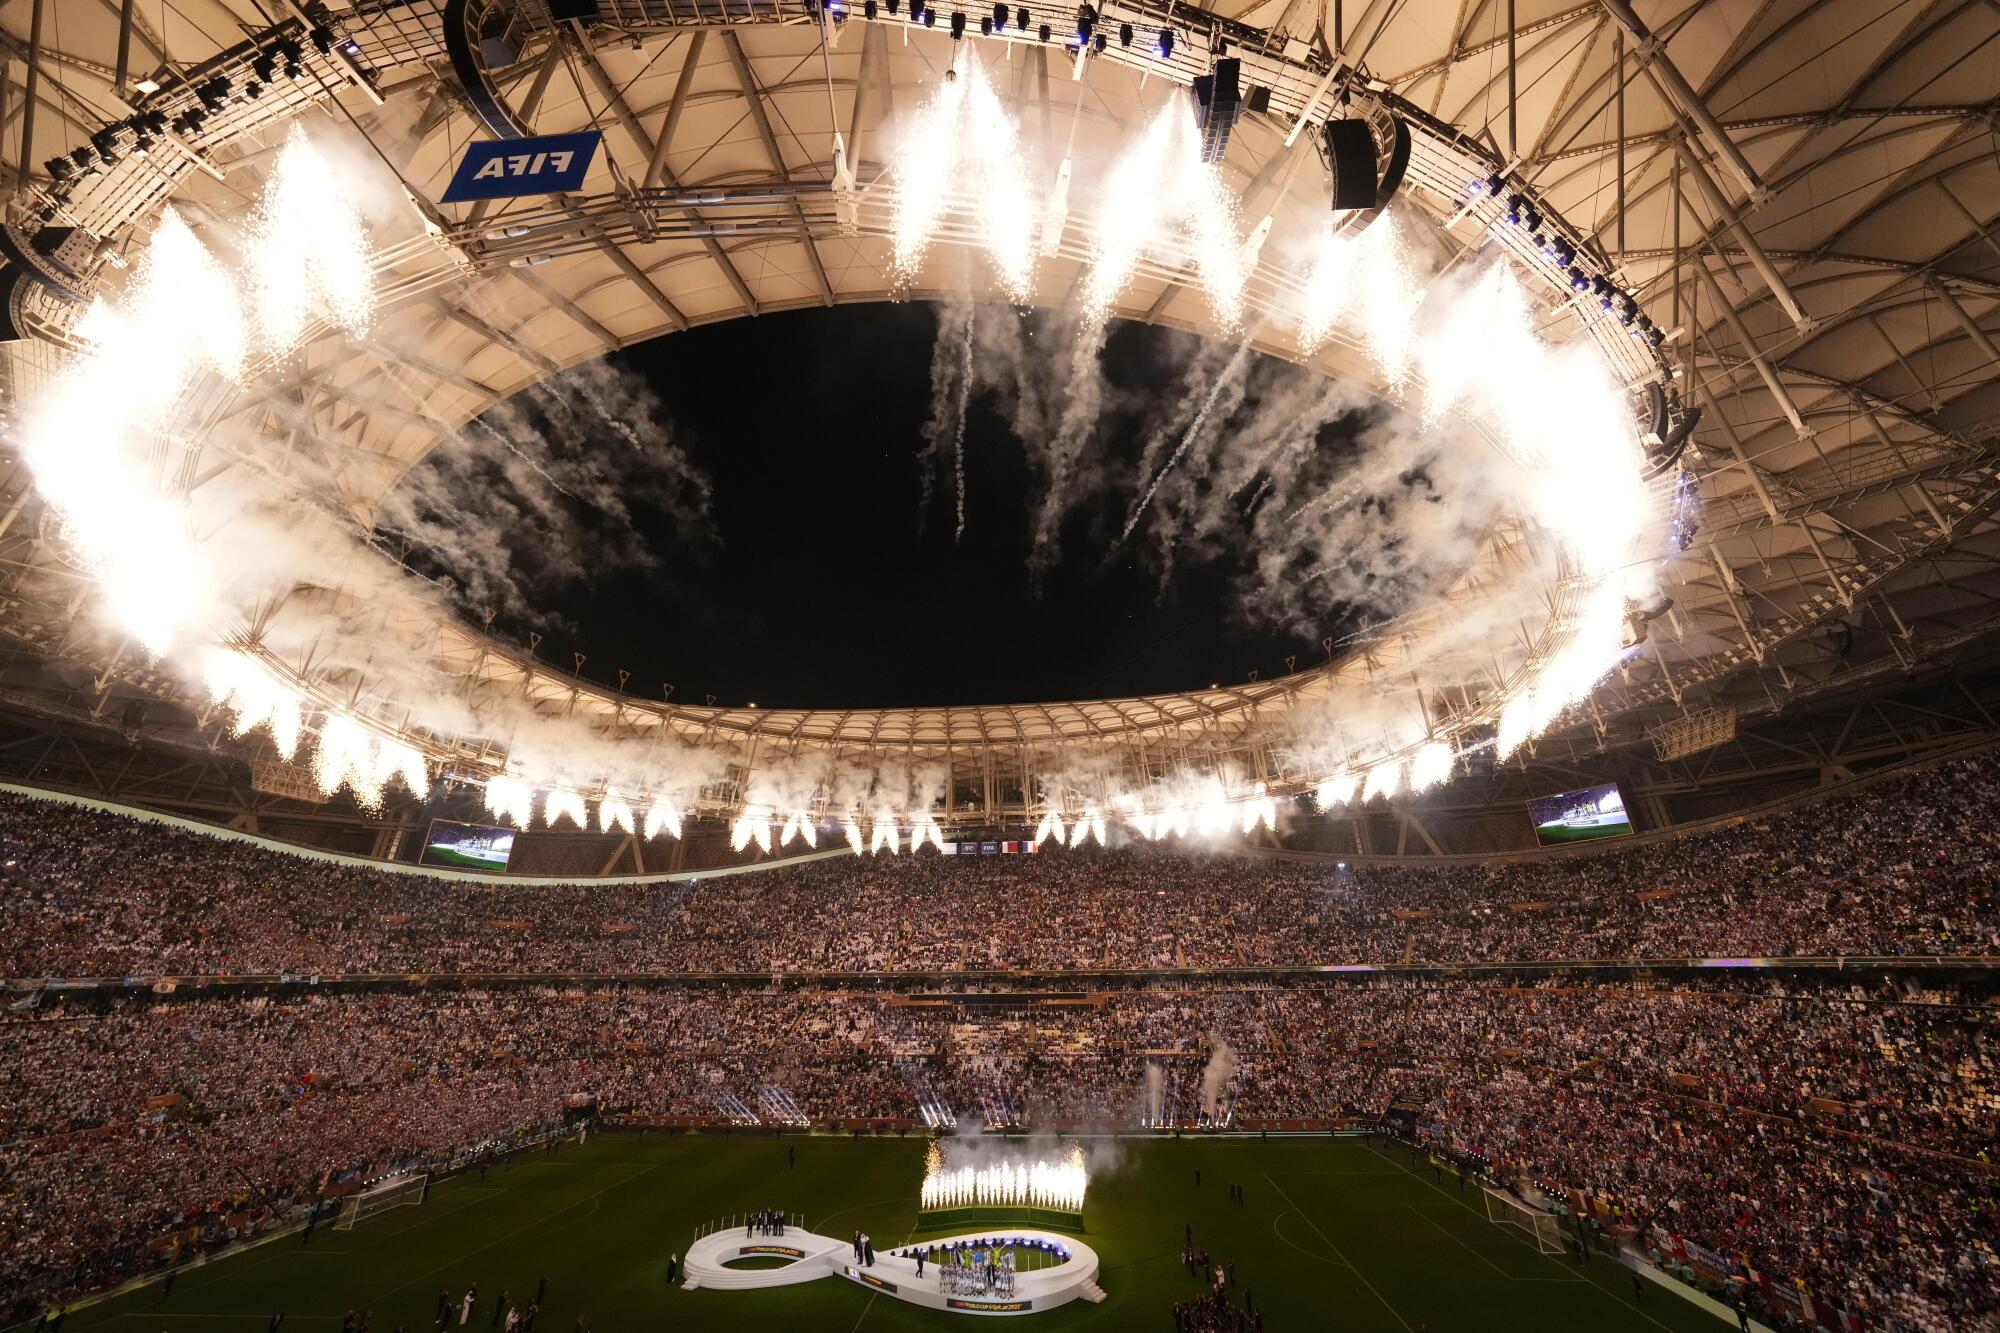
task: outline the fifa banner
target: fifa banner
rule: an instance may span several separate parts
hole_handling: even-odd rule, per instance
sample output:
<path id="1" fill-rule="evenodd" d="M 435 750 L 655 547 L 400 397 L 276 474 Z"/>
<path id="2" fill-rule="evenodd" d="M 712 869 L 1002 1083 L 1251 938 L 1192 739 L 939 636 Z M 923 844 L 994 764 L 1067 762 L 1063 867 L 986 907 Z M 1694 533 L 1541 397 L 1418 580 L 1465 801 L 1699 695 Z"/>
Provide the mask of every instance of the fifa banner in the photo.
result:
<path id="1" fill-rule="evenodd" d="M 842 1271 L 844 1275 L 855 1282 L 893 1294 L 897 1292 L 897 1285 L 851 1265 L 842 1265 Z"/>
<path id="2" fill-rule="evenodd" d="M 482 141 L 469 144 L 441 200 L 446 204 L 572 191 L 580 189 L 602 139 L 602 131 L 590 131 L 529 138 Z"/>

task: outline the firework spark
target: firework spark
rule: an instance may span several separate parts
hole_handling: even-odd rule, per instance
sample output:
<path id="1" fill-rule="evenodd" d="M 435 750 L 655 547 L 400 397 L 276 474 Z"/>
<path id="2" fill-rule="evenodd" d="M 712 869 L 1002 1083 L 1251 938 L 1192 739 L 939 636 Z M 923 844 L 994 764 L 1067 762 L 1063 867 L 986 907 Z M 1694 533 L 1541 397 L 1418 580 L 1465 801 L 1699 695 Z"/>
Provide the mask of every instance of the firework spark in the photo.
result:
<path id="1" fill-rule="evenodd" d="M 974 1206 L 1035 1207 L 1074 1213 L 1082 1212 L 1089 1177 L 1082 1149 L 1074 1144 L 1060 1158 L 1006 1161 L 980 1166 L 949 1167 L 945 1153 L 934 1140 L 927 1152 L 925 1174 L 920 1193 L 920 1209 L 929 1210 Z"/>
<path id="2" fill-rule="evenodd" d="M 1027 302 L 1033 286 L 1037 205 L 1020 149 L 1019 129 L 994 92 L 977 54 L 967 45 L 957 67 L 940 84 L 897 145 L 892 170 L 898 186 L 894 215 L 892 269 L 899 284 L 913 281 L 934 238 L 955 206 L 970 209 L 974 228 L 997 269 L 1002 287 L 1015 302 Z"/>

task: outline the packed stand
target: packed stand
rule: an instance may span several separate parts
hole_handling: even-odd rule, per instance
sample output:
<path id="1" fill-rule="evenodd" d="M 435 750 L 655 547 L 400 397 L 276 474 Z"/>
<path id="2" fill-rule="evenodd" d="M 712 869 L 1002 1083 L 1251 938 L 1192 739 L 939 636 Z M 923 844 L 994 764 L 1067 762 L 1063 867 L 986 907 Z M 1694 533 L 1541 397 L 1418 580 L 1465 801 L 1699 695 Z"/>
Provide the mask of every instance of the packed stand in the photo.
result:
<path id="1" fill-rule="evenodd" d="M 59 803 L 0 795 L 0 966 L 10 977 L 226 974 L 542 973 L 593 974 L 1142 970 L 1309 966 L 1338 963 L 2000 954 L 2000 761 L 1981 757 L 1902 777 L 1846 798 L 1749 824 L 1594 855 L 1471 865 L 1338 867 L 1172 847 L 1048 851 L 1036 856 L 839 858 L 692 883 L 522 885 L 395 873 L 345 865 Z"/>
<path id="2" fill-rule="evenodd" d="M 10 1016 L 0 1096 L 0 1317 L 285 1221 L 328 1187 L 408 1162 L 436 1170 L 560 1122 L 572 1094 L 589 1092 L 605 1114 L 785 1126 L 890 1117 L 919 1130 L 922 1107 L 944 1107 L 958 1126 L 1222 1126 L 1403 1122 L 1518 1188 L 1579 1192 L 1766 1272 L 1799 1279 L 1890 1327 L 1960 1327 L 2000 1310 L 1992 1156 L 2000 1113 L 2000 1011 L 1986 993 L 1763 981 L 1746 974 L 1697 984 L 1318 981 L 1256 987 L 1132 989 L 1057 997 L 731 987 L 564 985 L 439 992 L 370 988 L 55 998 Z"/>

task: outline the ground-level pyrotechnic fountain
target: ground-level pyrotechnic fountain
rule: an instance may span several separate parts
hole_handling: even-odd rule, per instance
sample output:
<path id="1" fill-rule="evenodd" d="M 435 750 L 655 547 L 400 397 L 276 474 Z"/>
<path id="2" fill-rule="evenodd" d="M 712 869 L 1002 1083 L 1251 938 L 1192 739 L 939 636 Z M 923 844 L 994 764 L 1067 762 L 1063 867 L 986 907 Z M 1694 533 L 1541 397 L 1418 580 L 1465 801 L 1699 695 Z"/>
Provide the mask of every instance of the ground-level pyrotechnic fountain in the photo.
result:
<path id="1" fill-rule="evenodd" d="M 921 1227 L 930 1228 L 1004 1218 L 1026 1219 L 1081 1230 L 1088 1171 L 1082 1148 L 1074 1143 L 1054 1155 L 1029 1156 L 1008 1151 L 997 1156 L 981 1153 L 988 1160 L 952 1162 L 953 1154 L 943 1141 L 933 1141 L 927 1152 L 920 1197 Z"/>
<path id="2" fill-rule="evenodd" d="M 859 1231 L 845 1240 L 789 1228 L 759 1230 L 738 1217 L 704 1230 L 686 1250 L 686 1288 L 745 1289 L 789 1285 L 834 1275 L 910 1303 L 962 1313 L 1012 1316 L 1047 1310 L 1077 1299 L 1103 1301 L 1095 1250 L 1064 1232 L 1081 1231 L 1088 1170 L 1082 1147 L 1072 1143 L 1053 1153 L 1033 1153 L 978 1143 L 934 1140 L 927 1149 L 916 1235 L 899 1248 L 877 1252 Z"/>

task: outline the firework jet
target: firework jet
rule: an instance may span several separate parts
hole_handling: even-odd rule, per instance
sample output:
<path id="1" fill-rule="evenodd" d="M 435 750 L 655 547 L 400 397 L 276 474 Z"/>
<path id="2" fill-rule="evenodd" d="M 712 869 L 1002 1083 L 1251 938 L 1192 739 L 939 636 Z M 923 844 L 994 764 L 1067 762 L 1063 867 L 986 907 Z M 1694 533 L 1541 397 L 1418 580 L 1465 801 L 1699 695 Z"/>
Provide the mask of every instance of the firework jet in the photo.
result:
<path id="1" fill-rule="evenodd" d="M 25 417 L 20 450 L 77 556 L 96 576 L 113 624 L 158 657 L 190 648 L 228 609 L 230 570 L 205 547 L 185 493 L 164 482 L 156 462 L 184 391 L 205 371 L 237 382 L 254 360 L 269 364 L 291 353 L 314 317 L 357 335 L 371 319 L 375 303 L 372 256 L 360 217 L 331 184 L 337 174 L 296 126 L 277 160 L 244 241 L 248 290 L 241 289 L 172 208 L 164 213 L 135 279 L 120 301 L 97 300 L 75 329 L 85 349 L 65 365 Z M 324 795 L 348 788 L 365 806 L 379 804 L 387 782 L 399 781 L 416 795 L 430 790 L 425 759 L 413 747 L 340 712 L 328 712 L 321 723 L 310 767 Z M 261 727 L 287 759 L 297 753 L 310 701 L 252 654 L 211 646 L 187 674 L 198 675 L 238 736 Z"/>
<path id="2" fill-rule="evenodd" d="M 1017 316 L 996 345 L 967 317 L 952 321 L 935 367 L 930 461 L 952 460 L 957 531 L 965 529 L 964 412 L 978 386 L 1034 448 L 1045 488 L 1031 514 L 1031 573 L 1051 569 L 1063 518 L 1091 487 L 1119 474 L 1088 451 L 1109 402 L 1099 358 L 1108 318 L 1143 262 L 1198 283 L 1236 359 L 1190 384 L 1171 429 L 1158 430 L 1131 485 L 1125 538 L 1146 527 L 1167 561 L 1236 541 L 1257 553 L 1244 601 L 1275 621 L 1345 602 L 1390 616 L 1415 668 L 1478 690 L 1479 721 L 1434 728 L 1399 687 L 1353 685 L 1284 719 L 1289 772 L 1317 784 L 1322 806 L 1391 796 L 1443 782 L 1489 725 L 1503 760 L 1574 708 L 1623 657 L 1627 603 L 1648 591 L 1642 540 L 1657 517 L 1624 386 L 1589 337 L 1552 347 L 1536 331 L 1543 319 L 1505 262 L 1472 263 L 1439 277 L 1414 214 L 1381 213 L 1365 230 L 1301 239 L 1260 287 L 1259 338 L 1293 333 L 1301 359 L 1336 344 L 1368 359 L 1401 408 L 1347 474 L 1316 465 L 1318 425 L 1358 408 L 1332 381 L 1262 403 L 1243 328 L 1254 259 L 1238 231 L 1233 194 L 1201 148 L 1178 88 L 1093 180 L 1078 179 L 1075 234 L 1087 262 L 1059 334 L 1028 347 Z M 371 804 L 393 783 L 423 793 L 431 778 L 417 738 L 478 739 L 506 761 L 485 789 L 494 818 L 525 826 L 534 818 L 602 828 L 677 835 L 691 798 L 726 762 L 716 750 L 642 748 L 505 705 L 465 706 L 453 680 L 383 628 L 448 613 L 443 600 L 371 553 L 346 514 L 315 503 L 341 491 L 338 472 L 262 471 L 267 457 L 219 429 L 201 441 L 229 458 L 197 492 L 186 485 L 186 414 L 204 376 L 242 386 L 327 331 L 361 336 L 377 303 L 367 228 L 341 192 L 344 176 L 294 131 L 232 243 L 242 256 L 232 273 L 169 208 L 121 294 L 92 304 L 74 329 L 80 346 L 24 405 L 15 436 L 65 553 L 94 576 L 111 627 L 205 692 L 232 733 L 266 732 L 280 754 L 301 757 L 327 795 L 344 788 Z M 1061 248 L 1068 175 L 1043 209 L 1016 123 L 992 87 L 975 44 L 959 44 L 956 67 L 904 126 L 893 147 L 892 277 L 909 285 L 939 238 L 984 249 L 1009 300 L 1032 296 L 1036 254 Z M 1035 775 L 1042 842 L 1106 841 L 1111 818 L 1147 837 L 1226 836 L 1274 823 L 1278 804 L 1253 773 L 1174 774 L 1136 783 L 1076 759 L 1079 771 Z M 937 789 L 872 773 L 782 775 L 769 759 L 752 771 L 731 841 L 772 849 L 837 831 L 854 850 L 894 853 L 942 842 Z M 1553 537 L 1563 553 L 1442 612 L 1446 572 L 1468 569 L 1497 525 L 1517 520 Z M 451 486 L 373 522 L 453 558 L 492 547 Z M 548 469 L 515 449 L 500 461 L 531 518 L 574 494 L 599 507 L 621 501 L 621 486 L 573 487 L 596 474 Z M 1486 682 L 1491 644 L 1558 601 L 1547 652 Z M 587 379 L 550 410 L 564 429 L 587 416 L 617 426 L 642 415 L 592 393 Z M 388 352 L 380 378 L 421 403 L 423 389 Z M 512 450 L 507 435 L 483 428 L 467 434 L 482 458 Z M 1406 504 L 1412 475 L 1459 506 Z M 604 554 L 551 544 L 572 568 Z M 287 594 L 311 581 L 335 612 Z M 310 437 L 315 415 L 296 411 L 289 428 Z M 294 678 L 287 665 L 310 656 L 313 675 Z M 480 566 L 482 594 L 506 588 Z"/>
<path id="3" fill-rule="evenodd" d="M 920 1194 L 920 1208 L 925 1211 L 972 1206 L 1025 1206 L 1075 1213 L 1081 1213 L 1089 1177 L 1082 1148 L 1074 1144 L 1057 1159 L 1014 1158 L 980 1166 L 966 1165 L 952 1168 L 941 1145 L 934 1140 L 927 1151 L 925 1173 Z"/>
<path id="4" fill-rule="evenodd" d="M 1194 266 L 1213 311 L 1225 331 L 1232 331 L 1241 323 L 1246 272 L 1234 198 L 1214 166 L 1201 160 L 1200 133 L 1180 96 L 1173 96 L 1153 118 L 1139 143 L 1126 149 L 1111 170 L 1098 203 L 1090 267 L 1082 290 L 1087 322 L 1101 326 L 1142 258 L 1149 255 L 1177 267 Z"/>
<path id="5" fill-rule="evenodd" d="M 970 211 L 971 228 L 995 264 L 1001 287 L 1012 301 L 1024 304 L 1032 295 L 1037 211 L 1034 192 L 1021 156 L 1018 128 L 989 84 L 977 53 L 969 42 L 960 48 L 959 67 L 943 80 L 896 146 L 891 169 L 898 186 L 893 223 L 893 274 L 900 285 L 914 281 L 926 252 L 954 209 Z"/>

